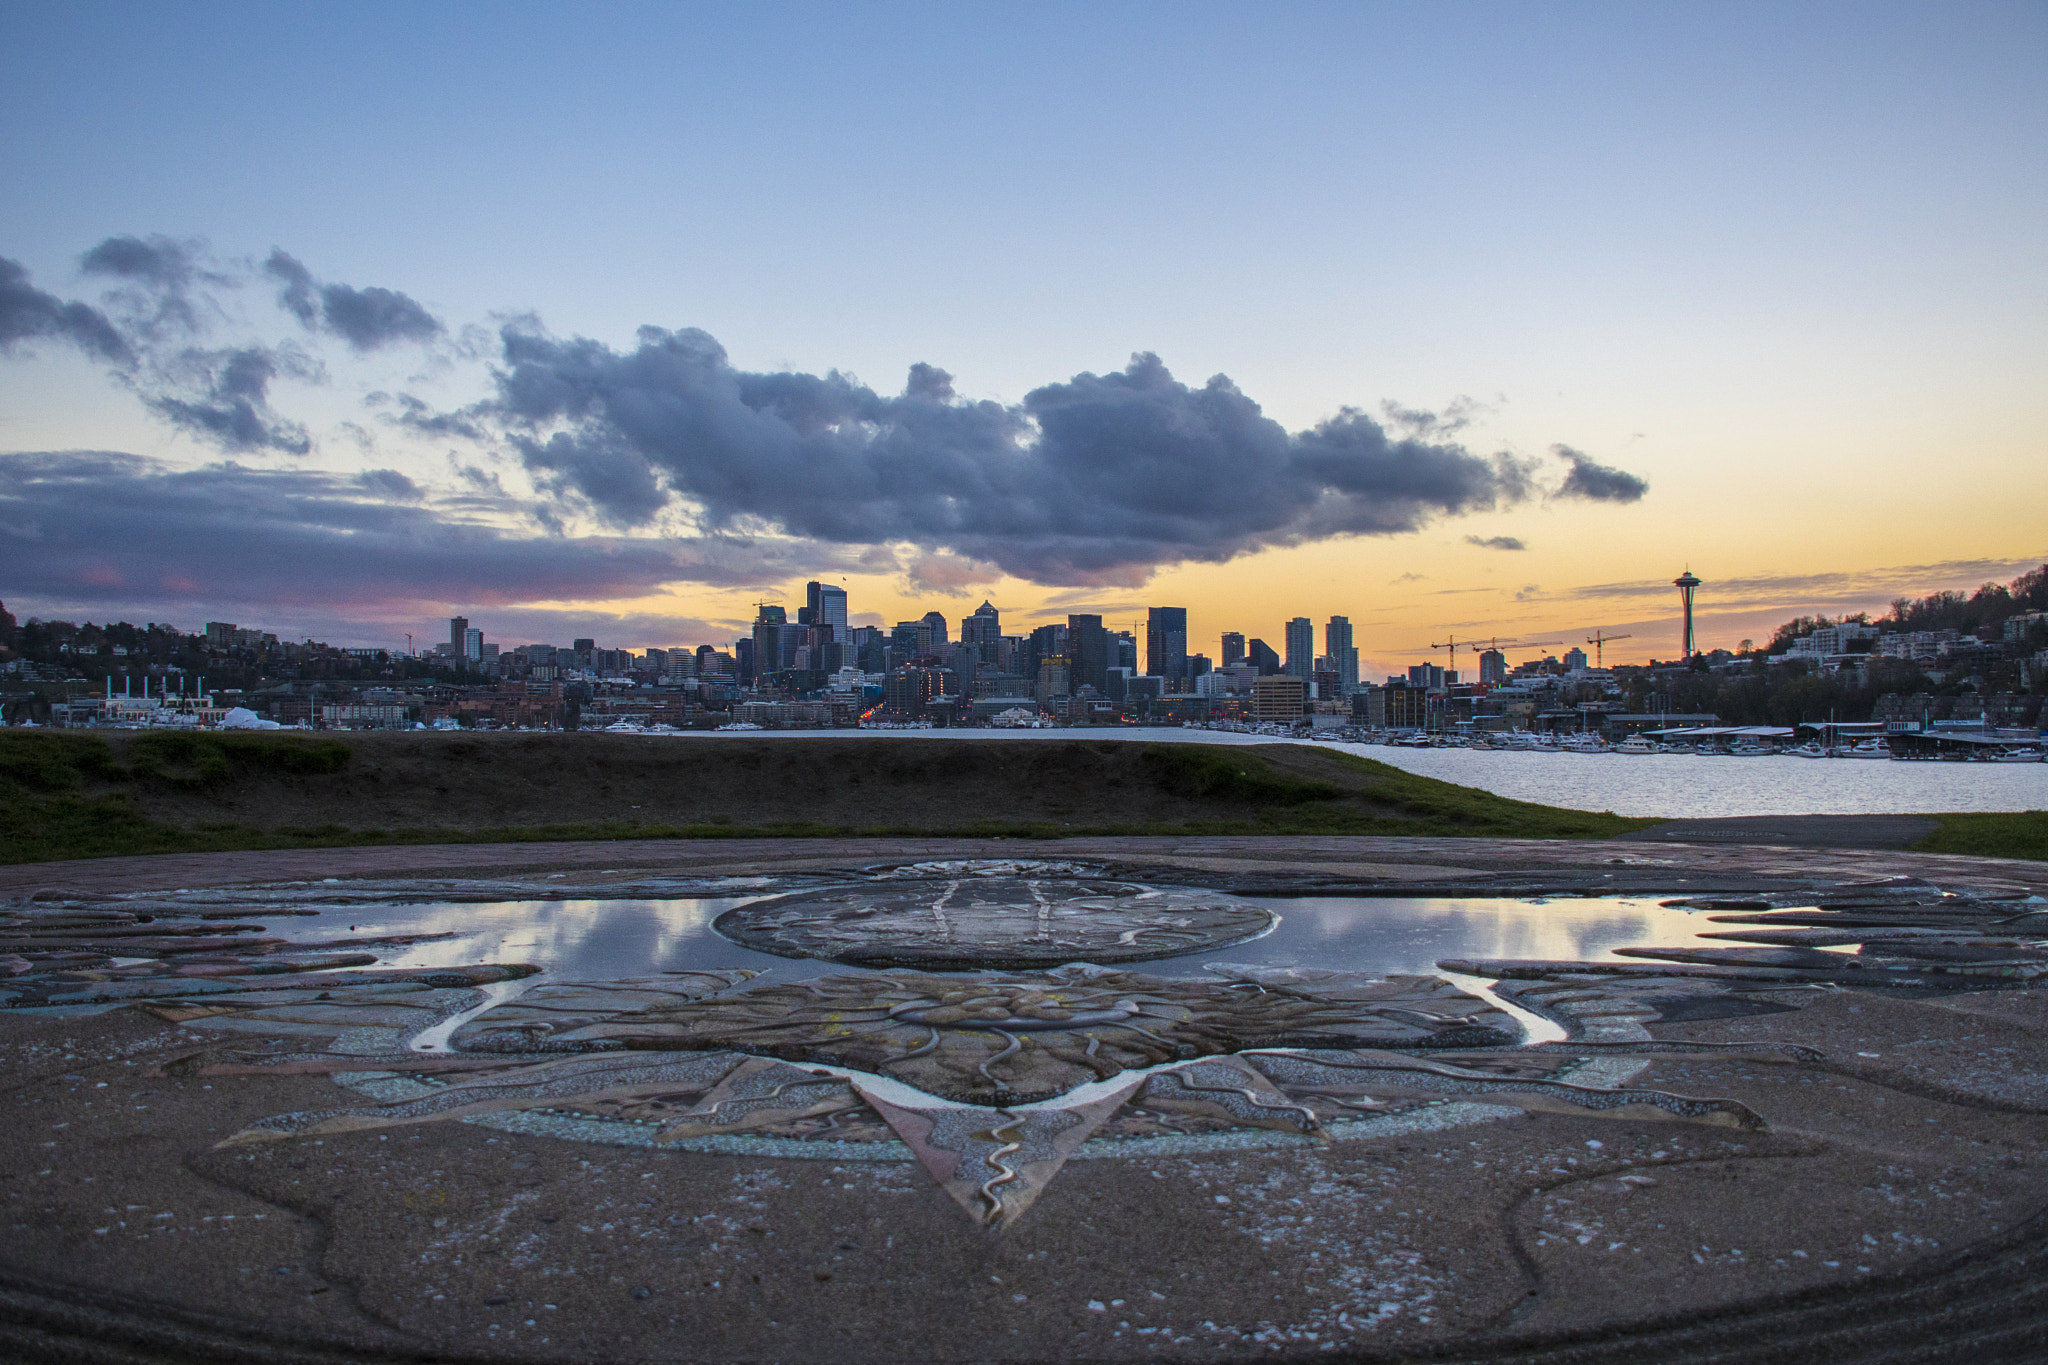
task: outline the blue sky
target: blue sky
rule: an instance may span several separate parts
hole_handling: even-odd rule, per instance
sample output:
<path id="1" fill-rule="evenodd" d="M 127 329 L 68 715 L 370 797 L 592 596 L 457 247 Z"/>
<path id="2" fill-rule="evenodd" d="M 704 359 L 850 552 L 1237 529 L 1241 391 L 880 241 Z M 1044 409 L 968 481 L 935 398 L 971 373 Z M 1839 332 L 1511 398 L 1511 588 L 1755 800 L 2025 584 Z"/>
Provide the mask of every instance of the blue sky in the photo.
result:
<path id="1" fill-rule="evenodd" d="M 309 456 L 230 454 L 246 466 L 402 469 L 425 488 L 447 454 L 370 423 L 363 396 L 403 389 L 449 409 L 489 394 L 495 327 L 515 313 L 625 351 L 641 324 L 704 328 L 746 372 L 841 370 L 890 395 L 915 361 L 944 367 L 961 397 L 1017 404 L 1032 390 L 1152 352 L 1189 385 L 1222 372 L 1290 432 L 1386 400 L 1440 412 L 1460 394 L 1479 401 L 1462 443 L 1537 459 L 1558 442 L 1648 480 L 1650 496 L 1622 507 L 1538 500 L 1440 513 L 1402 532 L 1253 547 L 1219 565 L 1169 561 L 1115 593 L 968 567 L 926 576 L 845 565 L 871 607 L 891 619 L 927 598 L 952 614 L 991 592 L 1026 615 L 1092 589 L 1110 611 L 1168 597 L 1197 609 L 1196 634 L 1278 628 L 1239 616 L 1378 612 L 1385 630 L 1367 653 L 1396 652 L 1443 614 L 1419 593 L 1495 585 L 1499 621 L 1545 629 L 1536 596 L 1677 571 L 1686 556 L 1710 583 L 2026 559 L 2041 553 L 2044 333 L 2048 333 L 2048 9 L 2040 5 L 580 6 L 13 5 L 0 12 L 0 251 L 61 299 L 97 299 L 80 254 L 116 233 L 205 241 L 220 262 L 258 262 L 279 246 L 325 279 L 403 291 L 448 325 L 432 355 L 319 355 L 320 376 L 276 391 L 313 436 Z M 193 469 L 225 453 L 167 429 L 84 357 L 36 344 L 0 362 L 0 450 L 114 449 Z M 722 631 L 748 597 L 807 577 L 800 551 L 746 584 L 673 583 L 633 595 L 501 602 L 507 639 L 561 611 L 605 609 L 637 631 Z M 396 606 L 301 601 L 280 613 L 333 635 L 394 630 Z M 268 295 L 248 282 L 223 290 L 223 333 L 251 322 Z M 94 606 L 48 582 L 25 594 L 0 575 L 0 593 L 73 612 Z M 572 499 L 549 534 L 658 534 L 583 523 Z M 1846 512 L 1813 517 L 1846 484 L 1860 488 Z M 231 608 L 138 601 L 126 614 Z M 1511 555 L 1475 550 L 1466 537 L 1525 542 Z M 960 557 L 939 540 L 898 554 Z M 464 605 L 423 590 L 421 613 Z M 495 451 L 510 484 L 532 472 Z"/>

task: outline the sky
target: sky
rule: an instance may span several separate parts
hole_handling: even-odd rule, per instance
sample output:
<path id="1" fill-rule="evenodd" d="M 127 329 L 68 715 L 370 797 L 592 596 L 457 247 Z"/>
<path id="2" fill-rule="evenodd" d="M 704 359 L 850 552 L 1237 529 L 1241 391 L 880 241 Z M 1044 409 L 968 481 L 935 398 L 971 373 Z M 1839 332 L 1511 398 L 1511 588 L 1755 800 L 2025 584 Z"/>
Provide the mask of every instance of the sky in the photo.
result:
<path id="1" fill-rule="evenodd" d="M 1511 660 L 1614 634 L 1609 663 L 1677 654 L 1677 574 L 1697 573 L 1701 644 L 1733 647 L 1796 615 L 1882 609 L 1893 597 L 2011 578 L 2048 556 L 2048 6 L 2029 4 L 653 5 L 14 5 L 0 15 L 0 591 L 16 616 L 236 623 L 355 646 L 438 640 L 458 613 L 499 641 L 643 647 L 731 641 L 763 601 L 800 605 L 806 579 L 843 582 L 857 623 L 999 605 L 1011 631 L 1085 611 L 1126 627 L 1154 604 L 1188 608 L 1192 649 L 1234 630 L 1281 645 L 1287 617 L 1349 616 L 1370 677 L 1422 660 L 1447 639 L 1513 641 Z"/>

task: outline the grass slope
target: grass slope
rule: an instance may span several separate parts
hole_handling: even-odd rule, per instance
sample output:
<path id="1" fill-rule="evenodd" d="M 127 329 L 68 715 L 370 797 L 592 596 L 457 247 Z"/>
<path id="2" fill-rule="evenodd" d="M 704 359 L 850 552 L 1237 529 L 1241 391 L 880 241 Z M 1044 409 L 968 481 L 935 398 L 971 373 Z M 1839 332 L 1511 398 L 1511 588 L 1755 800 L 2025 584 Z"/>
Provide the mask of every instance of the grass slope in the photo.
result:
<path id="1" fill-rule="evenodd" d="M 990 835 L 1047 838 L 1086 834 L 1395 834 L 1553 838 L 1599 838 L 1656 823 L 1519 802 L 1411 774 L 1368 760 L 1305 745 L 1219 746 L 1091 740 L 657 738 L 609 735 L 360 735 L 347 737 L 139 732 L 104 734 L 0 731 L 0 862 L 21 862 L 143 853 L 407 843 L 736 836 Z"/>
<path id="2" fill-rule="evenodd" d="M 1965 813 L 1937 815 L 1941 828 L 1912 845 L 1915 851 L 1962 854 L 2048 861 L 2048 810 L 2011 813 Z"/>

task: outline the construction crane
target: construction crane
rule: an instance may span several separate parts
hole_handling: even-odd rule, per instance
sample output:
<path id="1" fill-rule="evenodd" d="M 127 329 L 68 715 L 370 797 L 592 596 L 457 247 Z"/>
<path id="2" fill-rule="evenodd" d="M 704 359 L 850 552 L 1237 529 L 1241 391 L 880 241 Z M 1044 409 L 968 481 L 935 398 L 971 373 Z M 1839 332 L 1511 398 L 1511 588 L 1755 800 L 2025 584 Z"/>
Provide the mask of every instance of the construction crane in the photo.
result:
<path id="1" fill-rule="evenodd" d="M 1603 656 L 1604 652 L 1604 644 L 1607 642 L 1632 638 L 1632 634 L 1606 635 L 1596 629 L 1594 637 L 1588 637 L 1586 642 L 1596 644 L 1596 667 L 1604 668 Z"/>
<path id="2" fill-rule="evenodd" d="M 1562 642 L 1524 642 L 1511 638 L 1503 638 L 1495 636 L 1482 641 L 1470 640 L 1461 643 L 1468 649 L 1477 649 L 1482 646 L 1487 650 L 1498 652 L 1504 646 L 1527 649 L 1553 647 Z M 1456 651 L 1460 644 L 1452 635 L 1445 644 L 1432 644 L 1432 649 L 1445 649 L 1450 650 L 1448 668 L 1455 672 Z"/>

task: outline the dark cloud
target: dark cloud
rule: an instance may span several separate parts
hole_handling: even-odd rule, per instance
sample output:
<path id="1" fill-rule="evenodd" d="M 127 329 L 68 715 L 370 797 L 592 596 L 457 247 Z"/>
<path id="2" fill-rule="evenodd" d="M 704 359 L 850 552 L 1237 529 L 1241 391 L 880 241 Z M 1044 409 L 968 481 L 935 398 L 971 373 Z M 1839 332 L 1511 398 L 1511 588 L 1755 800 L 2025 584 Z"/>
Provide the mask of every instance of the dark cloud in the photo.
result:
<path id="1" fill-rule="evenodd" d="M 1644 479 L 1621 470 L 1602 465 L 1575 449 L 1561 444 L 1550 447 L 1553 453 L 1570 464 L 1570 471 L 1557 492 L 1557 497 L 1626 503 L 1638 502 L 1648 491 L 1649 485 Z"/>
<path id="2" fill-rule="evenodd" d="M 1459 395 L 1446 404 L 1442 412 L 1411 408 L 1392 401 L 1381 403 L 1381 412 L 1388 425 L 1403 434 L 1424 439 L 1447 439 L 1458 434 L 1480 417 L 1494 410 L 1496 405 L 1484 403 L 1465 395 Z"/>
<path id="3" fill-rule="evenodd" d="M 1480 537 L 1475 535 L 1469 535 L 1465 537 L 1466 543 L 1482 548 L 1505 551 L 1523 551 L 1527 549 L 1526 544 L 1518 538 L 1509 536 Z"/>
<path id="4" fill-rule="evenodd" d="M 306 428 L 273 412 L 268 401 L 270 383 L 282 372 L 311 378 L 312 368 L 291 353 L 256 347 L 214 352 L 190 349 L 161 361 L 155 369 L 160 391 L 143 393 L 145 405 L 176 427 L 229 453 L 268 451 L 305 456 L 313 447 Z"/>
<path id="5" fill-rule="evenodd" d="M 8 601 L 21 599 L 43 614 L 120 612 L 172 619 L 198 611 L 322 612 L 359 619 L 407 620 L 471 606 L 642 596 L 679 581 L 725 586 L 775 585 L 834 562 L 829 547 L 732 538 L 673 540 L 548 537 L 460 519 L 392 470 L 349 475 L 306 469 L 260 470 L 226 463 L 186 471 L 137 456 L 100 452 L 48 452 L 0 456 L 0 562 L 8 566 Z"/>
<path id="6" fill-rule="evenodd" d="M 195 335 L 205 330 L 212 306 L 202 289 L 235 286 L 236 278 L 213 267 L 204 243 L 153 235 L 146 239 L 125 235 L 107 238 L 83 254 L 80 261 L 81 272 L 116 282 L 103 300 L 120 321 L 131 346 Z"/>
<path id="7" fill-rule="evenodd" d="M 1155 355 L 1138 354 L 1125 370 L 1041 386 L 1016 405 L 957 400 L 945 372 L 920 365 L 900 396 L 884 396 L 842 374 L 756 373 L 734 369 L 716 340 L 701 331 L 645 328 L 628 352 L 585 339 L 559 340 L 525 324 L 506 328 L 497 400 L 460 418 L 502 426 L 537 479 L 617 526 L 644 525 L 678 496 L 711 528 L 775 526 L 797 536 L 845 544 L 908 542 L 957 554 L 1042 583 L 1138 584 L 1158 565 L 1191 560 L 1219 562 L 1256 549 L 1342 535 L 1384 535 L 1416 530 L 1434 517 L 1501 507 L 1531 497 L 1533 462 L 1389 433 L 1364 413 L 1348 409 L 1309 431 L 1290 434 L 1222 375 L 1196 387 L 1178 382 Z"/>
<path id="8" fill-rule="evenodd" d="M 398 471 L 389 469 L 372 469 L 355 475 L 352 482 L 356 487 L 386 500 L 398 502 L 415 502 L 423 495 L 414 481 Z"/>
<path id="9" fill-rule="evenodd" d="M 0 352 L 37 340 L 50 339 L 72 342 L 93 357 L 124 368 L 134 363 L 133 353 L 109 320 L 96 309 L 76 301 L 68 302 L 33 287 L 27 269 L 15 261 L 0 257 Z"/>
<path id="10" fill-rule="evenodd" d="M 411 394 L 398 394 L 395 399 L 388 394 L 374 393 L 366 396 L 365 402 L 375 406 L 395 402 L 399 411 L 386 419 L 402 427 L 429 436 L 450 437 L 481 443 L 489 440 L 489 435 L 478 423 L 460 414 L 437 413 L 421 400 Z"/>
<path id="11" fill-rule="evenodd" d="M 282 250 L 275 247 L 263 266 L 265 272 L 282 283 L 277 303 L 309 329 L 323 330 L 342 338 L 357 352 L 367 352 L 402 341 L 428 342 L 443 334 L 444 326 L 416 301 L 401 292 L 374 286 L 359 289 L 340 283 L 318 284 L 306 266 Z"/>
<path id="12" fill-rule="evenodd" d="M 309 329 L 317 328 L 319 321 L 318 286 L 310 271 L 299 261 L 278 247 L 274 249 L 263 265 L 264 272 L 283 283 L 277 300 L 280 307 L 297 318 L 300 323 Z"/>

